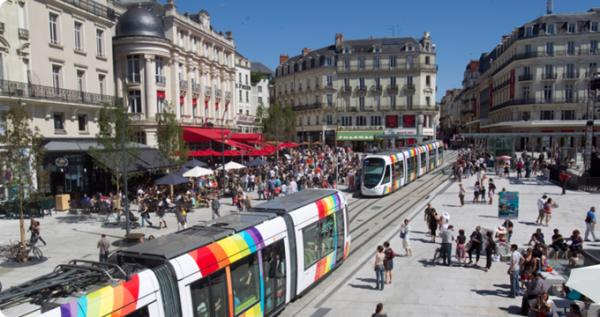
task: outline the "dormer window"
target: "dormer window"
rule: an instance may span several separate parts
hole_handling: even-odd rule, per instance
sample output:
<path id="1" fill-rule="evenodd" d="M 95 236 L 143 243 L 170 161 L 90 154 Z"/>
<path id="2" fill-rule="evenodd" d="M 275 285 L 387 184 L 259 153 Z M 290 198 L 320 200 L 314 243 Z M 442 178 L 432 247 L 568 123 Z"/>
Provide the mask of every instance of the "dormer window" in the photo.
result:
<path id="1" fill-rule="evenodd" d="M 380 47 L 379 46 L 375 46 L 374 51 L 375 53 L 379 53 L 380 51 Z"/>
<path id="2" fill-rule="evenodd" d="M 408 45 L 407 48 L 408 51 L 413 51 L 413 46 L 412 45 Z"/>
<path id="3" fill-rule="evenodd" d="M 547 27 L 547 34 L 554 34 L 554 25 L 552 24 L 548 24 Z"/>
<path id="4" fill-rule="evenodd" d="M 347 47 L 345 47 L 344 50 L 344 54 L 349 54 L 350 52 L 349 48 Z"/>

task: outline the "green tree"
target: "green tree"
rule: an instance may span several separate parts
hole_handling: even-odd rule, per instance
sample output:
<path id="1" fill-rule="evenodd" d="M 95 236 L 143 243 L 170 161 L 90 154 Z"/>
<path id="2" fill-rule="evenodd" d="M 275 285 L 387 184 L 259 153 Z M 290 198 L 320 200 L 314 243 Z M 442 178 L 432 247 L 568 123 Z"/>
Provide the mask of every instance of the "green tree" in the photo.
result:
<path id="1" fill-rule="evenodd" d="M 257 108 L 256 113 L 257 117 L 263 118 L 267 113 L 268 109 L 264 106 L 262 102 L 257 106 Z"/>
<path id="2" fill-rule="evenodd" d="M 117 100 L 114 107 L 106 103 L 100 108 L 98 123 L 99 131 L 96 135 L 98 142 L 98 146 L 89 148 L 90 153 L 94 158 L 94 164 L 100 167 L 111 170 L 111 181 L 116 187 L 118 193 L 124 182 L 124 163 L 128 171 L 134 165 L 141 151 L 137 142 L 126 107 L 120 105 Z M 127 172 L 127 177 L 130 178 L 139 174 Z M 126 160 L 123 156 L 123 144 L 125 146 Z M 120 208 L 120 200 L 118 202 L 117 208 Z"/>
<path id="3" fill-rule="evenodd" d="M 252 73 L 251 74 L 251 82 L 254 83 L 260 82 L 263 78 L 264 77 L 259 70 L 258 72 Z"/>
<path id="4" fill-rule="evenodd" d="M 281 108 L 277 102 L 276 104 L 266 109 L 266 113 L 262 120 L 263 128 L 263 133 L 266 139 L 271 140 L 275 140 L 277 135 L 277 141 L 293 141 L 296 135 L 297 115 L 288 104 L 286 107 Z M 277 133 L 274 132 L 277 128 Z"/>
<path id="5" fill-rule="evenodd" d="M 164 160 L 170 160 L 167 162 L 163 162 L 164 166 L 180 165 L 188 161 L 189 149 L 183 139 L 183 135 L 184 131 L 180 124 L 177 122 L 176 115 L 174 108 L 169 102 L 165 102 L 163 111 L 160 115 L 158 122 L 158 126 L 156 135 L 156 139 L 159 151 L 164 155 Z"/>
<path id="6" fill-rule="evenodd" d="M 21 100 L 19 100 L 16 105 L 11 105 L 7 111 L 3 112 L 2 117 L 2 123 L 4 127 L 3 133 L 0 133 L 0 142 L 4 147 L 4 151 L 0 151 L 0 168 L 3 173 L 10 172 L 12 176 L 6 183 L 7 188 L 14 193 L 15 207 L 19 209 L 20 220 L 19 224 L 20 228 L 21 248 L 25 249 L 25 233 L 23 213 L 23 202 L 28 199 L 29 203 L 33 203 L 41 197 L 43 197 L 46 190 L 49 170 L 42 168 L 43 159 L 45 154 L 45 149 L 43 145 L 44 137 L 41 135 L 37 126 L 32 129 L 30 125 L 32 118 L 27 111 L 21 104 Z M 27 262 L 27 258 L 18 259 L 23 262 Z"/>

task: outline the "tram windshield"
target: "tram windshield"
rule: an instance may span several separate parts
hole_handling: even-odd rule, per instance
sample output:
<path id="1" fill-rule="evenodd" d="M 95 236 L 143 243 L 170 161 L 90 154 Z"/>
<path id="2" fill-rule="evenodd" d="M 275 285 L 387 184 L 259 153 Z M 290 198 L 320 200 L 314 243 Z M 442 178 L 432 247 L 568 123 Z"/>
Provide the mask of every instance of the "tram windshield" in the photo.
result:
<path id="1" fill-rule="evenodd" d="M 364 161 L 363 172 L 363 183 L 366 188 L 373 188 L 378 185 L 382 178 L 384 173 L 384 169 L 386 165 L 384 160 L 380 158 L 369 158 Z"/>

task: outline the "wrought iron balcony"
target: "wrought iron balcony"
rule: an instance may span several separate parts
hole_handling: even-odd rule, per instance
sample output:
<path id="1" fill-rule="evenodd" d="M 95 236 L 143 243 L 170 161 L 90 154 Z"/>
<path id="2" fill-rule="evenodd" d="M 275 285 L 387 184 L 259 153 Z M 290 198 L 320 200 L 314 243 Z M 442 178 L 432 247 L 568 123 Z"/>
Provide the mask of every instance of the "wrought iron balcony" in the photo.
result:
<path id="1" fill-rule="evenodd" d="M 194 83 L 192 83 L 192 88 L 193 92 L 198 93 L 200 93 L 201 89 L 201 85 Z"/>
<path id="2" fill-rule="evenodd" d="M 164 76 L 156 75 L 156 83 L 160 85 L 166 85 L 166 77 Z"/>
<path id="3" fill-rule="evenodd" d="M 542 76 L 542 80 L 553 80 L 557 79 L 557 73 L 543 73 Z"/>
<path id="4" fill-rule="evenodd" d="M 397 94 L 399 89 L 398 85 L 390 85 L 387 87 L 388 93 Z"/>
<path id="5" fill-rule="evenodd" d="M 188 82 L 185 80 L 180 80 L 179 83 L 179 89 L 182 90 L 187 90 L 188 88 Z"/>
<path id="6" fill-rule="evenodd" d="M 205 85 L 204 90 L 205 95 L 210 95 L 212 94 L 212 90 L 210 86 L 206 86 Z"/>
<path id="7" fill-rule="evenodd" d="M 116 19 L 115 11 L 114 10 L 95 1 L 85 0 L 62 0 L 63 2 L 68 3 L 91 14 L 113 21 Z"/>
<path id="8" fill-rule="evenodd" d="M 221 89 L 215 89 L 215 95 L 216 97 L 220 97 L 222 96 L 222 92 Z"/>
<path id="9" fill-rule="evenodd" d="M 29 30 L 24 28 L 19 28 L 18 31 L 19 37 L 24 38 L 29 38 Z"/>
<path id="10" fill-rule="evenodd" d="M 373 88 L 374 91 L 379 91 L 379 92 L 383 90 L 381 85 L 374 85 Z"/>
<path id="11" fill-rule="evenodd" d="M 523 75 L 519 75 L 518 80 L 521 81 L 531 81 L 533 79 L 533 75 L 531 74 L 525 74 Z"/>
<path id="12" fill-rule="evenodd" d="M 53 101 L 58 101 L 99 106 L 105 103 L 112 105 L 114 105 L 115 97 L 111 96 L 91 93 L 74 90 L 63 89 L 46 86 L 3 80 L 0 80 L 0 95 L 17 98 L 32 99 L 37 99 Z"/>
<path id="13" fill-rule="evenodd" d="M 231 92 L 227 91 L 226 90 L 225 95 L 226 100 L 231 100 L 231 94 L 232 96 Z"/>
<path id="14" fill-rule="evenodd" d="M 567 72 L 563 73 L 563 78 L 566 79 L 578 79 L 579 77 L 579 72 L 577 71 L 573 71 L 575 72 Z"/>

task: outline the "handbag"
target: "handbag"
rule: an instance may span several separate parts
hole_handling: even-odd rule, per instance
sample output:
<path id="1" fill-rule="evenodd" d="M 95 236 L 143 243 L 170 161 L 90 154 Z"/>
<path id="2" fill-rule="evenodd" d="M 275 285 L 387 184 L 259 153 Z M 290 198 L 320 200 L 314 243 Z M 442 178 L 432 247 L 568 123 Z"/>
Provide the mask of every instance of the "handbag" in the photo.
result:
<path id="1" fill-rule="evenodd" d="M 403 239 L 405 238 L 405 233 L 403 229 L 400 233 L 400 238 Z"/>

